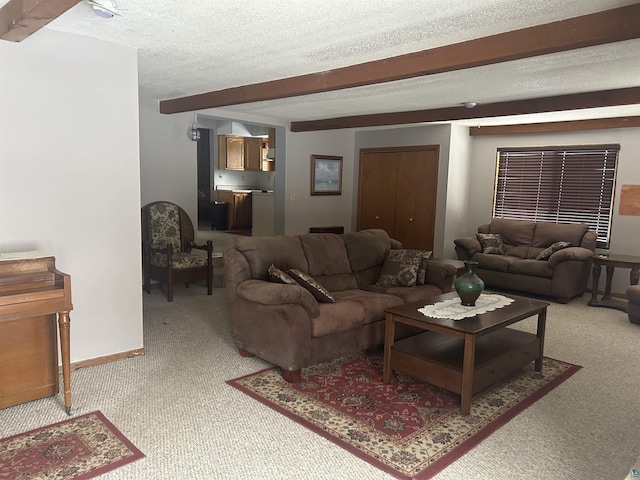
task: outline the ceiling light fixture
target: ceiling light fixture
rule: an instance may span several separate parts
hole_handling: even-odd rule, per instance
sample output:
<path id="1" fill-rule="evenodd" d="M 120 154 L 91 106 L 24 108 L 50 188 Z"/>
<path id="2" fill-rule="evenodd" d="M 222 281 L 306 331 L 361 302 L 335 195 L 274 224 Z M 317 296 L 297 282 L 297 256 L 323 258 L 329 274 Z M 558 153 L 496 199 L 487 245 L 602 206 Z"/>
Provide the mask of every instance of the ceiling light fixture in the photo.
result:
<path id="1" fill-rule="evenodd" d="M 475 102 L 463 102 L 462 105 L 463 105 L 468 109 L 472 109 L 476 107 L 477 105 L 477 103 Z"/>
<path id="2" fill-rule="evenodd" d="M 91 7 L 94 14 L 102 18 L 112 18 L 116 15 L 119 15 L 115 0 L 85 0 Z"/>
<path id="3" fill-rule="evenodd" d="M 194 112 L 194 120 L 191 127 L 190 132 L 190 139 L 193 141 L 199 141 L 200 139 L 200 131 L 198 130 L 196 112 Z"/>

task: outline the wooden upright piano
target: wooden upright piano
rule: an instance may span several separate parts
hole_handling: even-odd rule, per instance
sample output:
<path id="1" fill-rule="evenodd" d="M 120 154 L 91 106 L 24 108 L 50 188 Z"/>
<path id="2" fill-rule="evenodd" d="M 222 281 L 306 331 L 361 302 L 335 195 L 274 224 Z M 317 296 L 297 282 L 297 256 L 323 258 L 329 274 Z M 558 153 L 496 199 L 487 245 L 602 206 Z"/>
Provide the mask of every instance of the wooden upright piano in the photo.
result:
<path id="1" fill-rule="evenodd" d="M 69 313 L 72 309 L 70 276 L 55 269 L 55 258 L 36 251 L 0 253 L 0 408 L 6 407 L 57 394 L 59 390 L 58 346 L 56 328 L 56 316 L 58 321 L 63 377 L 65 410 L 69 415 L 71 410 L 70 377 L 70 322 Z"/>

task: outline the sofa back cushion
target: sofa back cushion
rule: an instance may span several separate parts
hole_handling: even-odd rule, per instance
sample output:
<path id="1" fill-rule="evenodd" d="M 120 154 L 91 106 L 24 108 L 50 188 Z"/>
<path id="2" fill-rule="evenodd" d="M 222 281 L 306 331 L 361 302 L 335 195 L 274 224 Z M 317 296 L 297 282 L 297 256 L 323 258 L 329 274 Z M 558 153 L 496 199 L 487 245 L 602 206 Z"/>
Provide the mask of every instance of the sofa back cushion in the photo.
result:
<path id="1" fill-rule="evenodd" d="M 284 271 L 293 268 L 298 269 L 304 272 L 308 272 L 308 264 L 298 236 L 286 235 L 281 236 L 267 237 L 256 237 L 240 236 L 234 240 L 234 245 L 237 250 L 244 255 L 249 265 L 251 273 L 251 278 L 266 280 L 268 277 L 268 269 L 272 264 Z"/>
<path id="2" fill-rule="evenodd" d="M 343 235 L 343 239 L 352 271 L 355 275 L 358 287 L 361 288 L 374 284 L 378 278 L 387 253 L 392 247 L 391 240 L 385 230 L 379 229 L 369 229 L 356 232 L 348 233 Z"/>
<path id="3" fill-rule="evenodd" d="M 300 234 L 300 242 L 308 263 L 308 273 L 319 283 L 330 291 L 337 291 L 357 288 L 357 282 L 353 274 L 342 235 L 329 233 Z"/>
<path id="4" fill-rule="evenodd" d="M 528 258 L 529 247 L 532 245 L 536 223 L 529 221 L 504 219 L 500 218 L 494 218 L 491 223 L 490 233 L 495 234 L 501 234 L 503 242 L 505 254 L 522 258 Z"/>
<path id="5" fill-rule="evenodd" d="M 533 246 L 544 249 L 557 242 L 563 241 L 568 242 L 575 246 L 580 246 L 582 242 L 583 237 L 589 228 L 587 224 L 558 224 L 546 222 L 539 222 L 536 225 L 533 241 Z"/>

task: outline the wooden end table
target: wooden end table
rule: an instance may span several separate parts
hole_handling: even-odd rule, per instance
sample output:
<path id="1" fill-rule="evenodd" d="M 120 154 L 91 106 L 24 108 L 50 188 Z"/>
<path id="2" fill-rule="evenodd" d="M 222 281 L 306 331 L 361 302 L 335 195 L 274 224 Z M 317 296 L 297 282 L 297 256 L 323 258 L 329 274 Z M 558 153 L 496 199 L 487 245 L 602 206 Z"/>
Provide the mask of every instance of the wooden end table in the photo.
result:
<path id="1" fill-rule="evenodd" d="M 630 268 L 630 285 L 637 285 L 640 277 L 640 257 L 636 256 L 611 254 L 609 255 L 593 255 L 592 290 L 592 297 L 588 304 L 590 306 L 612 308 L 626 312 L 628 309 L 628 302 L 624 300 L 611 299 L 612 278 L 616 267 L 623 268 Z M 599 301 L 597 297 L 599 280 L 602 266 L 606 266 L 606 280 L 604 294 Z"/>
<path id="2" fill-rule="evenodd" d="M 383 382 L 389 383 L 393 371 L 401 372 L 461 395 L 461 414 L 469 414 L 472 395 L 495 383 L 535 360 L 535 370 L 539 372 L 542 368 L 547 306 L 548 302 L 509 295 L 515 302 L 496 310 L 460 320 L 433 318 L 424 315 L 417 310 L 426 305 L 458 297 L 456 292 L 433 297 L 430 301 L 414 302 L 386 309 Z M 425 332 L 399 341 L 394 340 L 396 323 L 408 324 L 425 330 Z M 505 327 L 538 314 L 537 331 L 536 335 Z"/>

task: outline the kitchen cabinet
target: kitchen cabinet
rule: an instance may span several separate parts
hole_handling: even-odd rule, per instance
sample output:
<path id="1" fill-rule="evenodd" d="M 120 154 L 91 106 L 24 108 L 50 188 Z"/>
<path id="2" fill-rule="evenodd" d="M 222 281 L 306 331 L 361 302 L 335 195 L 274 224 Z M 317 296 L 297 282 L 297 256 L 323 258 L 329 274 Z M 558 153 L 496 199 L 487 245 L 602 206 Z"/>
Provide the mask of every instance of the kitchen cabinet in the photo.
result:
<path id="1" fill-rule="evenodd" d="M 276 160 L 275 159 L 275 128 L 268 128 L 268 140 L 265 142 L 263 142 L 262 163 L 262 171 L 275 171 Z"/>
<path id="2" fill-rule="evenodd" d="M 235 170 L 244 170 L 244 147 L 245 145 L 243 137 L 223 136 L 218 136 L 218 169 Z"/>
<path id="3" fill-rule="evenodd" d="M 252 137 L 248 138 L 244 138 L 244 170 L 261 171 L 262 155 L 262 138 L 256 137 Z"/>
<path id="4" fill-rule="evenodd" d="M 357 230 L 379 228 L 385 230 L 389 235 L 402 243 L 404 248 L 433 250 L 437 191 L 439 152 L 439 146 L 422 146 L 420 147 L 394 147 L 383 149 L 362 149 L 360 153 Z"/>
<path id="5" fill-rule="evenodd" d="M 250 229 L 252 226 L 252 193 L 237 192 L 226 190 L 218 190 L 218 200 L 228 203 L 228 230 L 241 229 Z"/>
<path id="6" fill-rule="evenodd" d="M 226 136 L 222 135 L 218 137 L 218 168 L 226 170 L 237 170 L 262 171 L 263 139 L 258 137 L 248 137 Z"/>

